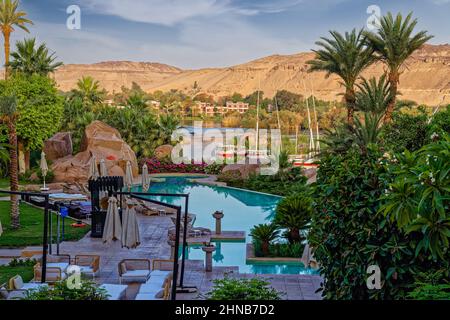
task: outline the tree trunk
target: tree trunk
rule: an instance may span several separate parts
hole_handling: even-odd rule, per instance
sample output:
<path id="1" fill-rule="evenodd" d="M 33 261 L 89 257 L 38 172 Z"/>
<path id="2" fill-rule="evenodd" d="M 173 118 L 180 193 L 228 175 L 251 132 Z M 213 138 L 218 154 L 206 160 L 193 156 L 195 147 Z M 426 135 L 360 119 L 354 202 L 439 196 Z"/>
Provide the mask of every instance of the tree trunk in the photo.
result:
<path id="1" fill-rule="evenodd" d="M 300 233 L 299 229 L 295 228 L 293 228 L 289 230 L 289 242 L 292 243 L 299 243 L 301 239 L 300 234 Z"/>
<path id="2" fill-rule="evenodd" d="M 269 242 L 264 241 L 264 242 L 261 243 L 261 249 L 264 257 L 267 257 L 269 254 Z"/>
<path id="3" fill-rule="evenodd" d="M 10 119 L 8 122 L 8 133 L 10 148 L 10 191 L 19 191 L 18 170 L 17 140 L 17 137 L 15 125 Z M 10 213 L 11 217 L 11 228 L 16 229 L 20 228 L 20 222 L 19 201 L 18 203 L 19 197 L 16 195 L 11 195 L 11 209 Z"/>
<path id="4" fill-rule="evenodd" d="M 18 160 L 19 174 L 24 174 L 26 171 L 26 152 L 23 143 L 18 141 Z"/>
<path id="5" fill-rule="evenodd" d="M 356 99 L 356 95 L 354 89 L 346 89 L 345 98 L 347 110 L 347 121 L 349 125 L 353 126 L 354 122 L 354 116 Z"/>
<path id="6" fill-rule="evenodd" d="M 396 104 L 397 100 L 396 99 L 398 93 L 398 89 L 399 79 L 400 78 L 399 74 L 397 70 L 393 70 L 389 75 L 389 76 L 390 89 L 392 97 L 387 107 L 384 118 L 384 124 L 390 123 L 392 120 L 392 115 L 394 111 Z"/>
<path id="7" fill-rule="evenodd" d="M 10 47 L 10 37 L 11 29 L 10 31 L 8 27 L 4 28 L 3 28 L 2 32 L 4 37 L 4 44 L 5 64 L 5 80 L 7 80 L 9 75 L 9 67 Z"/>

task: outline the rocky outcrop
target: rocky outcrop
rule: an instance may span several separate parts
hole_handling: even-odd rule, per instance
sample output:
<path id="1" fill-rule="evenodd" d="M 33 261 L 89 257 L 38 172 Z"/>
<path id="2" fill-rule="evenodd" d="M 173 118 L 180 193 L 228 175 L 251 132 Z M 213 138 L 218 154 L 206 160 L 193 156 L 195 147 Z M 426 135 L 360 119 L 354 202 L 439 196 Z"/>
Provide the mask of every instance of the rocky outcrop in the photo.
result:
<path id="1" fill-rule="evenodd" d="M 230 164 L 225 166 L 222 170 L 222 175 L 231 175 L 234 177 L 238 177 L 241 179 L 247 179 L 253 174 L 259 174 L 260 172 L 260 166 L 256 164 Z"/>
<path id="2" fill-rule="evenodd" d="M 44 142 L 44 151 L 48 160 L 52 161 L 68 156 L 72 155 L 73 151 L 73 146 L 72 142 L 71 133 L 65 132 L 60 132 L 55 134 L 52 138 Z"/>
<path id="3" fill-rule="evenodd" d="M 85 182 L 88 178 L 89 167 L 92 156 L 96 156 L 97 162 L 104 158 L 105 160 L 109 175 L 124 175 L 124 163 L 130 161 L 132 165 L 134 177 L 138 175 L 138 168 L 137 159 L 132 149 L 122 139 L 120 133 L 115 129 L 100 121 L 95 121 L 86 127 L 81 147 L 81 152 L 73 156 L 68 156 L 58 159 L 53 163 L 52 167 L 55 177 L 54 182 Z"/>
<path id="4" fill-rule="evenodd" d="M 164 160 L 162 159 L 170 158 L 173 148 L 173 146 L 169 145 L 163 145 L 156 148 L 154 153 L 156 158 L 159 160 Z"/>

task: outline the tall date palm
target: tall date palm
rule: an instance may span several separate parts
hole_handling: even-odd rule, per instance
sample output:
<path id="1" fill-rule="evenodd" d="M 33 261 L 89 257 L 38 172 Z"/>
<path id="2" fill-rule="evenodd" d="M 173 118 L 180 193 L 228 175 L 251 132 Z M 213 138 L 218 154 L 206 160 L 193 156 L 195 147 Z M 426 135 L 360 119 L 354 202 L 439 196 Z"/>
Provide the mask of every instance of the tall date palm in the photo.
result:
<path id="1" fill-rule="evenodd" d="M 8 137 L 10 148 L 9 147 L 10 181 L 10 191 L 19 191 L 18 166 L 17 141 L 16 123 L 17 115 L 17 101 L 15 96 L 2 96 L 0 99 L 0 121 L 5 124 L 8 130 Z M 18 195 L 11 195 L 11 228 L 16 229 L 20 228 L 20 216 L 18 199 Z"/>
<path id="2" fill-rule="evenodd" d="M 25 24 L 33 24 L 33 22 L 25 17 L 27 16 L 26 12 L 19 10 L 19 0 L 0 0 L 0 26 L 4 39 L 5 66 L 6 67 L 5 74 L 5 79 L 9 78 L 8 77 L 8 69 L 10 54 L 10 39 L 11 33 L 15 30 L 14 27 L 18 27 L 25 31 L 29 34 L 29 31 Z"/>
<path id="3" fill-rule="evenodd" d="M 23 41 L 18 41 L 16 44 L 16 51 L 11 53 L 12 60 L 9 64 L 10 70 L 14 72 L 19 72 L 28 75 L 38 74 L 45 76 L 53 72 L 64 63 L 60 62 L 55 62 L 56 58 L 54 53 L 50 53 L 45 43 L 43 43 L 37 46 L 36 41 L 33 37 L 32 39 L 26 39 Z"/>
<path id="4" fill-rule="evenodd" d="M 418 21 L 412 18 L 412 13 L 409 13 L 404 20 L 400 12 L 395 18 L 390 12 L 380 19 L 380 27 L 377 33 L 365 31 L 364 35 L 368 45 L 374 50 L 376 58 L 386 64 L 389 70 L 388 79 L 390 83 L 391 99 L 385 113 L 384 122 L 388 123 L 392 120 L 392 116 L 396 103 L 396 99 L 398 92 L 398 86 L 400 81 L 401 69 L 404 65 L 406 61 L 414 52 L 425 44 L 429 40 L 434 37 L 427 34 L 427 31 L 423 31 L 413 34 Z"/>
<path id="5" fill-rule="evenodd" d="M 358 33 L 355 28 L 351 32 L 347 32 L 343 35 L 336 31 L 330 31 L 331 39 L 321 37 L 321 41 L 315 43 L 322 49 L 312 50 L 316 53 L 315 59 L 307 62 L 310 65 L 309 72 L 318 71 L 325 71 L 328 77 L 333 74 L 341 78 L 341 83 L 345 88 L 344 98 L 346 103 L 348 124 L 353 124 L 356 97 L 355 90 L 355 84 L 359 77 L 362 71 L 366 69 L 374 60 L 372 53 L 372 49 L 367 47 L 364 40 L 363 32 L 361 29 Z"/>

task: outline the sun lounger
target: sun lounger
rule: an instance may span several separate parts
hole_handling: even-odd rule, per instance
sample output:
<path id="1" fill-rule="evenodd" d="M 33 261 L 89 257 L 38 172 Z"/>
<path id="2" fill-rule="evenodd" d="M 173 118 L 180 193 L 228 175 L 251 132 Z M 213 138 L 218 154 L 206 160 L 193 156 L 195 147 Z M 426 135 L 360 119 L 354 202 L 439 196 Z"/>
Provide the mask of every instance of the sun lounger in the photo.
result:
<path id="1" fill-rule="evenodd" d="M 87 274 L 91 275 L 94 279 L 96 274 L 99 269 L 100 263 L 100 257 L 97 255 L 76 255 L 75 258 L 75 265 L 79 267 L 82 274 Z"/>
<path id="2" fill-rule="evenodd" d="M 32 282 L 28 283 L 24 283 L 22 278 L 20 275 L 16 275 L 16 276 L 12 278 L 9 280 L 9 284 L 10 290 L 15 291 L 19 291 L 36 290 L 40 289 L 42 287 L 46 287 L 49 285 L 45 283 L 44 284 L 40 283 L 34 283 Z"/>
<path id="3" fill-rule="evenodd" d="M 145 282 L 149 279 L 151 270 L 151 264 L 150 260 L 146 259 L 124 259 L 119 263 L 118 267 L 119 275 L 119 280 L 121 284 L 123 280 L 137 280 Z"/>

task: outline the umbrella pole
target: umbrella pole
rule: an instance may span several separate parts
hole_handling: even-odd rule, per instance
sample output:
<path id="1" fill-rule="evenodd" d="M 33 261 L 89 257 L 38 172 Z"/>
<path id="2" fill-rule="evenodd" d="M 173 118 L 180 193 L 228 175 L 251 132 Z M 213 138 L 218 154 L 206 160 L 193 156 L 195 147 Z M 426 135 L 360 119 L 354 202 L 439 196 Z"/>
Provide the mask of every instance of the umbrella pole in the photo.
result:
<path id="1" fill-rule="evenodd" d="M 176 225 L 175 246 L 174 250 L 175 250 L 173 266 L 173 275 L 172 292 L 171 299 L 172 301 L 176 301 L 177 286 L 178 278 L 178 266 L 179 268 L 178 260 L 178 256 L 180 237 L 181 212 L 181 208 L 177 209 Z"/>
<path id="2" fill-rule="evenodd" d="M 183 235 L 182 256 L 181 268 L 180 281 L 180 286 L 182 290 L 184 287 L 184 281 L 185 261 L 186 257 L 187 239 L 187 233 L 188 213 L 188 202 L 189 198 L 187 196 L 185 199 L 185 204 L 184 225 Z"/>
<path id="3" fill-rule="evenodd" d="M 48 229 L 49 203 L 49 199 L 47 194 L 45 197 L 44 222 L 43 241 L 42 259 L 41 274 L 41 282 L 44 283 L 46 282 L 47 256 L 48 242 Z"/>

